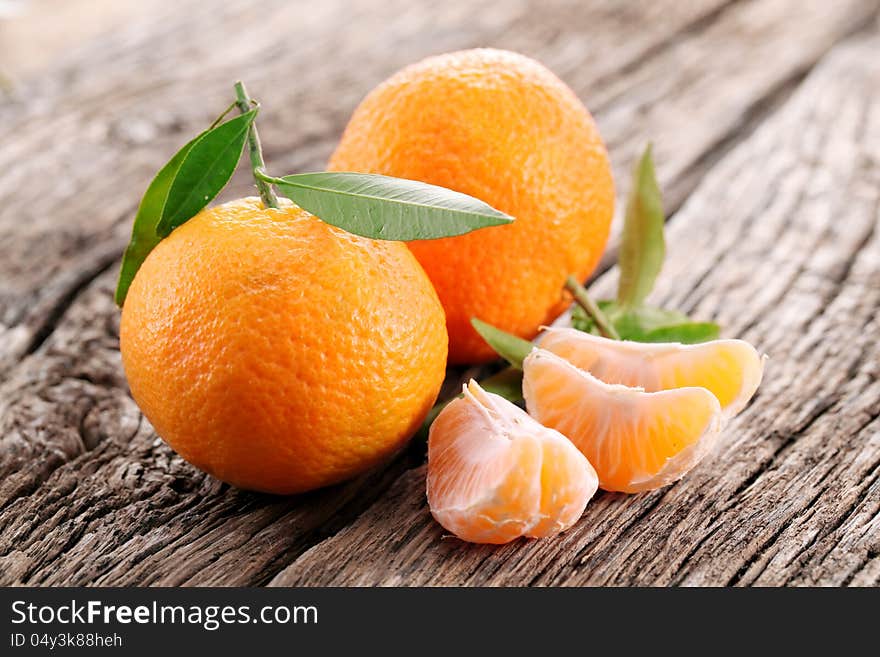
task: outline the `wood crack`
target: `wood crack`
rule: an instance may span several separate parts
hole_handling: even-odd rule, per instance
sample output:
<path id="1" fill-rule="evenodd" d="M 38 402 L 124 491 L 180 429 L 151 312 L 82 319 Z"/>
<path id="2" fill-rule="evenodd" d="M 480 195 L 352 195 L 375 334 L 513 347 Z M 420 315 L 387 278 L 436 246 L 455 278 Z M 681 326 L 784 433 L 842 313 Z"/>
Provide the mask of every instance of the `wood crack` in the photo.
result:
<path id="1" fill-rule="evenodd" d="M 809 414 L 802 425 L 785 435 L 778 431 L 771 432 L 768 438 L 775 439 L 779 441 L 776 447 L 770 455 L 760 463 L 753 473 L 741 483 L 739 487 L 732 492 L 731 499 L 737 499 L 742 497 L 757 483 L 759 479 L 767 473 L 786 451 L 794 445 L 800 437 L 804 436 L 827 412 L 837 404 L 837 399 L 827 398 L 819 402 Z"/>
<path id="2" fill-rule="evenodd" d="M 779 538 L 788 527 L 787 523 L 781 525 L 765 540 L 761 543 L 755 552 L 746 559 L 734 575 L 729 579 L 725 585 L 729 587 L 734 586 L 741 582 L 752 566 L 758 563 L 768 550 Z M 806 505 L 808 507 L 815 503 L 826 490 L 821 488 L 809 501 Z M 757 573 L 753 579 L 757 579 L 766 570 L 767 564 L 765 563 L 764 567 Z"/>
<path id="3" fill-rule="evenodd" d="M 854 499 L 848 511 L 837 519 L 820 534 L 817 534 L 816 539 L 804 547 L 802 554 L 807 555 L 810 549 L 822 540 L 835 534 L 844 525 L 851 520 L 853 516 L 859 508 L 868 498 L 872 491 L 880 480 L 880 461 L 878 461 L 872 469 L 873 476 L 864 487 L 857 498 Z M 825 555 L 821 561 L 824 562 L 827 557 L 839 543 L 832 547 Z M 789 581 L 794 577 L 790 577 Z"/>

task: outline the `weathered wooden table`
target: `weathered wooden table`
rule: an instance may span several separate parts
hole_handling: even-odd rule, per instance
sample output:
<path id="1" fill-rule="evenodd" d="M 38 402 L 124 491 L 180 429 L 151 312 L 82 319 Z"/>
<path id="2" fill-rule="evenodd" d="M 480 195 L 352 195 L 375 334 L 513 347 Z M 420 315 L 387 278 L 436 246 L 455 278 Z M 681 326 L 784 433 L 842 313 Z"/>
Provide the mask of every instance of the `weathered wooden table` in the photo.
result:
<path id="1" fill-rule="evenodd" d="M 62 9 L 37 0 L 32 12 L 1 23 L 0 172 L 0 584 L 294 585 L 877 584 L 880 579 L 880 224 L 880 33 L 876 23 L 877 0 L 776 0 L 632 3 L 556 1 L 416 2 L 412 0 L 289 2 L 163 0 L 147 4 L 69 0 Z M 538 57 L 567 81 L 593 111 L 611 150 L 621 194 L 635 153 L 652 139 L 670 214 L 668 261 L 652 301 L 721 322 L 726 335 L 745 337 L 770 355 L 764 383 L 753 404 L 727 428 L 719 448 L 681 483 L 636 497 L 600 493 L 575 528 L 555 540 L 485 548 L 445 537 L 425 508 L 423 446 L 415 445 L 383 470 L 339 487 L 286 499 L 233 490 L 187 465 L 159 440 L 128 394 L 118 352 L 118 318 L 110 293 L 139 196 L 164 160 L 229 102 L 232 81 L 241 76 L 264 105 L 260 126 L 273 172 L 321 169 L 357 100 L 389 73 L 427 54 L 481 45 L 510 48 Z M 606 296 L 614 287 L 613 247 L 596 290 Z M 248 194 L 250 181 L 242 174 L 225 196 Z"/>

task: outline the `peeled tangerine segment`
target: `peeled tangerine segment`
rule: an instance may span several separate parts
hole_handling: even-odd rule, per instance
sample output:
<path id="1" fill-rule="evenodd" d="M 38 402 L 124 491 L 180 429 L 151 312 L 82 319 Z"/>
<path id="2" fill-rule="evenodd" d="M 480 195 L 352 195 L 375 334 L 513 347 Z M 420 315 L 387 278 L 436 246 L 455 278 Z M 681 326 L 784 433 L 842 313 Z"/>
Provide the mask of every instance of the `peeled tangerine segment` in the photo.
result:
<path id="1" fill-rule="evenodd" d="M 676 481 L 696 465 L 711 448 L 720 431 L 722 414 L 718 399 L 705 388 L 687 387 L 655 392 L 606 383 L 546 349 L 534 349 L 524 362 L 523 391 L 529 413 L 541 423 L 567 436 L 584 454 L 597 471 L 600 488 L 612 491 L 638 492 L 656 489 Z"/>
<path id="2" fill-rule="evenodd" d="M 763 375 L 763 361 L 755 349 L 745 341 L 728 339 L 690 345 L 675 343 L 643 343 L 612 340 L 596 336 L 571 328 L 546 328 L 539 343 L 541 348 L 550 351 L 604 382 L 642 388 L 649 392 L 692 386 L 706 388 L 716 396 L 726 417 L 731 417 L 743 409 L 757 390 Z"/>
<path id="3" fill-rule="evenodd" d="M 578 520 L 599 485 L 596 472 L 581 452 L 563 435 L 538 423 L 522 410 L 500 396 L 485 391 L 472 379 L 464 388 L 464 394 L 447 405 L 431 425 L 428 446 L 427 498 L 432 515 L 443 527 L 463 540 L 478 543 L 503 544 L 522 536 L 538 538 L 554 535 L 568 528 Z"/>

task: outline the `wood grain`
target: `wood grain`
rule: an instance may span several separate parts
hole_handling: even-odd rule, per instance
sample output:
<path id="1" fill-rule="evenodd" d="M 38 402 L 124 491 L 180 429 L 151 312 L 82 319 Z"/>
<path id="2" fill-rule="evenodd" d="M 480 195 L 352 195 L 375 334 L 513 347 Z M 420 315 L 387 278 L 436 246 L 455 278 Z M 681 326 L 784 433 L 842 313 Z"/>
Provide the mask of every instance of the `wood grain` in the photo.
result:
<path id="1" fill-rule="evenodd" d="M 174 0 L 152 0 L 145 2 L 129 0 L 29 0 L 15 0 L 0 4 L 0 50 L 3 54 L 0 64 L 0 85 L 11 85 L 66 59 L 70 51 L 111 30 L 117 30 L 128 22 L 140 20 L 163 5 L 166 10 Z"/>
<path id="2" fill-rule="evenodd" d="M 0 150 L 0 483 L 0 584 L 258 584 L 267 582 L 310 548 L 368 511 L 351 531 L 378 520 L 388 541 L 409 541 L 419 560 L 448 547 L 424 514 L 416 449 L 363 479 L 305 497 L 274 498 L 235 491 L 187 466 L 157 438 L 128 395 L 118 355 L 118 315 L 110 294 L 134 209 L 149 178 L 176 147 L 210 120 L 228 99 L 230 81 L 242 76 L 265 105 L 260 124 L 271 169 L 280 172 L 321 168 L 354 104 L 371 86 L 396 69 L 429 53 L 480 45 L 508 47 L 536 56 L 558 72 L 595 110 L 619 173 L 628 167 L 631 155 L 648 137 L 656 140 L 662 180 L 673 192 L 674 210 L 724 151 L 745 138 L 835 42 L 872 19 L 876 1 L 652 3 L 637 11 L 618 3 L 518 2 L 444 3 L 442 8 L 399 0 L 383 2 L 258 3 L 240 0 L 206 8 L 193 0 L 183 0 L 73 51 L 49 72 L 28 79 L 0 103 L 0 118 L 11 134 Z M 769 285 L 755 297 L 746 276 L 765 253 L 750 241 L 752 259 L 724 258 L 731 277 L 712 282 L 709 257 L 671 262 L 661 296 L 706 316 L 716 314 L 734 331 L 762 338 L 756 303 L 773 311 L 796 284 Z M 719 207 L 719 197 L 697 197 L 686 206 L 692 229 L 676 232 L 677 254 L 733 237 L 732 230 L 754 231 L 789 248 L 801 247 L 808 234 L 765 223 L 753 188 L 767 171 L 740 163 L 740 196 Z M 503 561 L 504 572 L 474 574 L 436 569 L 426 573 L 450 583 L 579 581 L 552 569 L 578 566 L 560 558 L 569 542 L 514 549 L 524 565 Z M 773 447 L 791 442 L 787 426 L 812 427 L 809 413 L 772 429 L 746 414 L 737 426 L 763 449 L 741 456 L 741 472 L 755 473 L 755 463 L 769 462 L 747 490 L 772 495 Z M 665 493 L 624 504 L 606 495 L 593 510 L 609 509 L 589 539 L 610 548 L 645 509 L 659 504 Z M 851 581 L 875 581 L 878 569 L 859 534 L 842 523 L 844 542 L 816 534 L 813 543 L 844 569 L 857 554 L 865 563 Z M 365 550 L 362 534 L 343 533 L 309 552 L 275 581 L 329 582 L 332 574 L 315 565 L 347 535 L 356 554 Z M 799 142 L 795 139 L 776 179 L 789 200 L 812 194 L 783 173 L 800 170 Z M 361 576 L 345 570 L 345 581 L 396 582 L 386 568 L 401 558 L 396 552 L 392 562 L 365 559 Z M 803 253 L 778 250 L 769 266 L 802 285 Z M 693 533 L 712 521 L 715 509 L 708 498 L 689 515 Z M 825 571 L 798 552 L 800 582 L 822 579 Z M 860 531 L 877 515 L 869 496 L 849 521 Z M 839 263 L 857 251 L 829 248 L 823 258 Z M 727 573 L 701 572 L 688 580 L 721 583 Z M 239 175 L 226 196 L 246 194 L 251 183 Z M 549 570 L 535 569 L 535 549 L 542 549 Z M 810 408 L 818 402 L 791 395 L 789 402 Z M 746 568 L 737 582 L 763 581 Z M 410 532 L 399 535 L 402 519 L 411 517 Z M 810 521 L 800 529 L 806 537 L 818 524 Z M 817 423 L 831 411 L 816 405 Z M 399 581 L 417 582 L 404 567 Z M 867 183 L 846 180 L 867 195 Z M 835 208 L 849 217 L 857 206 Z M 581 529 L 565 541 L 582 540 Z M 391 497 L 377 502 L 393 483 Z"/>
<path id="3" fill-rule="evenodd" d="M 16 87 L 0 107 L 0 119 L 15 138 L 5 142 L 0 158 L 0 372 L 39 346 L 56 320 L 86 282 L 114 263 L 113 252 L 121 253 L 140 194 L 163 161 L 228 103 L 232 79 L 242 76 L 265 107 L 260 124 L 270 169 L 280 173 L 322 168 L 355 104 L 373 85 L 398 68 L 433 52 L 483 45 L 506 47 L 536 56 L 563 77 L 594 111 L 609 145 L 619 186 L 624 189 L 632 157 L 649 140 L 654 140 L 670 211 L 674 211 L 717 154 L 784 94 L 836 40 L 865 24 L 877 10 L 878 0 L 807 1 L 771 0 L 731 3 L 713 0 L 698 3 L 662 2 L 636 8 L 617 3 L 519 2 L 492 0 L 475 13 L 471 4 L 460 0 L 437 7 L 400 0 L 376 4 L 367 0 L 298 3 L 238 1 L 211 8 L 193 0 L 181 0 L 172 8 L 162 2 L 154 14 L 69 53 L 54 71 Z M 247 175 L 238 175 L 223 199 L 253 192 Z"/>
<path id="4" fill-rule="evenodd" d="M 431 519 L 425 504 L 424 466 L 406 474 L 383 497 L 342 532 L 309 550 L 271 582 L 278 585 L 475 585 L 872 584 L 880 582 L 880 314 L 880 103 L 872 92 L 880 82 L 880 38 L 875 36 L 841 47 L 820 66 L 786 106 L 709 173 L 676 218 L 669 233 L 669 262 L 655 299 L 722 322 L 728 335 L 741 335 L 770 354 L 764 383 L 755 402 L 726 429 L 720 447 L 685 479 L 669 488 L 643 495 L 600 494 L 574 529 L 553 541 L 523 541 L 503 547 L 474 546 L 450 537 Z M 615 271 L 598 283 L 601 290 L 612 290 Z"/>

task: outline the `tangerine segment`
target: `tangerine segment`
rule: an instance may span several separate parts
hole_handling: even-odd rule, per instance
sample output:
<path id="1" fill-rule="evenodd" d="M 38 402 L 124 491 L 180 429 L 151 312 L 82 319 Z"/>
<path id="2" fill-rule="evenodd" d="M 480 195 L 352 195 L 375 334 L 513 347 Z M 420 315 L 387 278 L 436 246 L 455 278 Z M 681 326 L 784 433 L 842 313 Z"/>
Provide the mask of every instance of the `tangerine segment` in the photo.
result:
<path id="1" fill-rule="evenodd" d="M 522 410 L 500 396 L 485 391 L 472 379 L 463 389 L 463 396 L 449 403 L 432 424 L 429 436 L 428 455 L 427 498 L 432 515 L 443 527 L 463 540 L 478 543 L 504 544 L 522 536 L 538 538 L 554 535 L 570 527 L 582 514 L 587 503 L 597 490 L 599 478 L 585 456 L 563 435 L 538 423 Z"/>
<path id="2" fill-rule="evenodd" d="M 712 446 L 721 428 L 721 410 L 717 398 L 705 388 L 687 387 L 655 392 L 606 383 L 551 352 L 536 348 L 524 361 L 523 391 L 529 413 L 541 423 L 562 433 L 577 446 L 595 467 L 601 488 L 612 491 L 638 492 L 656 489 L 678 480 L 701 460 Z"/>
<path id="3" fill-rule="evenodd" d="M 593 335 L 571 328 L 546 328 L 540 343 L 541 348 L 550 351 L 607 383 L 638 387 L 650 392 L 693 386 L 706 388 L 716 396 L 726 417 L 733 416 L 744 408 L 757 390 L 763 376 L 763 360 L 751 344 L 741 340 L 725 339 L 690 345 L 675 343 L 643 343 L 613 340 Z"/>

